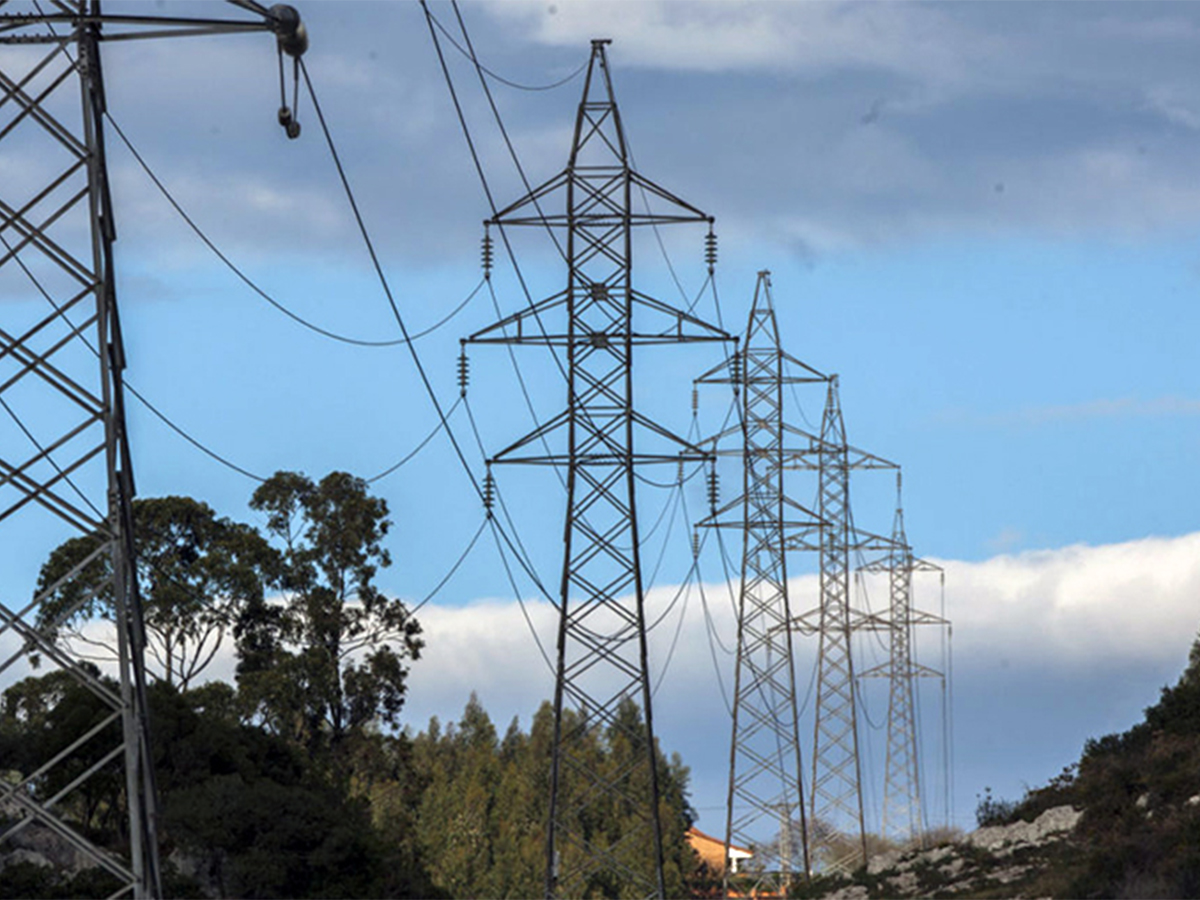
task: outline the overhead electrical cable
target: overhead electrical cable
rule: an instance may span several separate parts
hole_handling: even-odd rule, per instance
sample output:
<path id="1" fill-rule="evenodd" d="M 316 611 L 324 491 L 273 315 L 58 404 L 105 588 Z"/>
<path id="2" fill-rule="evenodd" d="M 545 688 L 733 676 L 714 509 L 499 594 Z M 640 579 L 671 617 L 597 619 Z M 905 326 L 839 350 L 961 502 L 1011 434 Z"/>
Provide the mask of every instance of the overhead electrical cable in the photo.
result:
<path id="1" fill-rule="evenodd" d="M 540 217 L 545 221 L 546 217 L 521 164 L 488 85 L 483 76 L 484 72 L 476 57 L 474 49 L 456 0 L 450 0 L 465 42 L 469 51 L 469 57 L 474 64 L 480 79 L 480 83 L 504 142 L 527 194 L 531 199 L 534 207 Z M 567 255 L 552 227 L 547 220 L 544 227 L 564 262 L 567 262 Z M 503 225 L 498 223 L 498 227 L 503 233 Z"/>
<path id="2" fill-rule="evenodd" d="M 258 483 L 266 482 L 266 478 L 238 464 L 201 441 L 164 413 L 142 393 L 126 378 L 123 382 L 124 389 L 172 431 L 202 453 L 221 465 Z M 36 277 L 26 266 L 20 256 L 1 234 L 0 242 L 42 296 L 74 330 L 74 325 Z M 397 462 L 373 477 L 365 479 L 369 485 L 391 474 L 415 457 L 443 427 L 441 421 L 416 447 Z M 76 335 L 98 359 L 98 351 L 86 337 Z M 457 407 L 457 403 L 448 411 L 451 415 Z"/>
<path id="3" fill-rule="evenodd" d="M 520 538 L 513 519 L 509 512 L 498 485 L 495 488 L 495 501 L 512 531 L 512 538 L 505 536 L 506 541 L 523 568 L 542 594 L 545 599 L 557 608 L 558 603 L 537 574 L 529 554 Z M 464 406 L 470 427 L 481 454 L 487 456 L 469 398 L 465 398 Z"/>
<path id="4" fill-rule="evenodd" d="M 147 176 L 180 217 L 217 258 L 240 280 L 252 291 L 280 312 L 302 326 L 329 339 L 356 346 L 369 347 L 391 347 L 400 345 L 409 340 L 418 340 L 444 326 L 466 307 L 484 285 L 483 278 L 451 312 L 434 324 L 409 336 L 388 340 L 370 340 L 355 338 L 332 331 L 316 324 L 296 313 L 270 295 L 254 281 L 216 245 L 185 210 L 151 168 L 111 115 L 106 111 L 105 118 Z"/>
<path id="5" fill-rule="evenodd" d="M 413 615 L 433 599 L 450 580 L 469 556 L 478 540 L 488 525 L 488 520 L 486 516 L 468 544 L 448 571 L 435 586 L 423 599 L 409 610 L 409 615 Z"/>
<path id="6" fill-rule="evenodd" d="M 304 60 L 299 58 L 299 67 L 348 202 L 351 208 L 354 218 L 391 311 L 404 338 L 403 345 L 407 347 L 423 386 L 443 426 L 455 452 L 470 482 L 482 501 L 483 493 L 454 433 L 447 420 L 447 415 L 440 402 L 414 345 L 368 231 L 316 94 Z"/>
<path id="7" fill-rule="evenodd" d="M 123 379 L 123 387 L 165 424 L 191 444 L 217 462 L 253 480 L 261 482 L 265 479 L 238 465 L 205 445 L 174 422 L 156 407 L 133 386 L 127 379 Z M 41 295 L 72 329 L 80 341 L 99 359 L 99 351 L 87 338 L 80 334 L 70 319 L 37 278 L 28 268 L 20 256 L 4 236 L 0 233 L 0 242 Z"/>
<path id="8" fill-rule="evenodd" d="M 421 7 L 425 14 L 429 30 L 442 71 L 444 79 L 451 96 L 461 128 L 490 209 L 494 219 L 499 210 L 495 202 L 456 90 L 433 23 L 433 17 L 425 0 L 420 0 Z M 547 334 L 533 300 L 531 292 L 518 263 L 506 230 L 501 226 L 499 230 L 508 256 L 527 302 L 543 335 Z M 549 349 L 562 377 L 567 378 L 566 370 L 555 349 L 551 345 Z"/>
<path id="9" fill-rule="evenodd" d="M 439 20 L 433 15 L 433 22 L 453 46 L 484 73 L 493 79 L 505 85 L 519 90 L 535 92 L 552 90 L 565 85 L 579 76 L 588 67 L 586 61 L 570 74 L 559 80 L 545 85 L 528 85 L 519 83 L 506 78 L 481 64 L 474 54 L 461 46 Z"/>
<path id="10" fill-rule="evenodd" d="M 555 667 L 546 651 L 534 625 L 510 566 L 504 552 L 504 545 L 508 540 L 501 541 L 502 531 L 494 516 L 486 520 L 491 524 L 498 553 L 515 597 L 532 637 L 547 668 L 553 675 L 556 671 Z"/>
<path id="11" fill-rule="evenodd" d="M 450 425 L 415 346 L 409 338 L 408 331 L 370 237 L 315 91 L 304 60 L 300 59 L 299 66 L 321 128 L 361 235 L 398 326 L 406 339 L 404 345 L 409 351 L 425 391 L 436 411 L 458 460 L 481 503 L 485 502 L 484 492 L 469 463 L 458 439 Z M 532 580 L 549 597 L 532 566 L 517 553 L 511 538 L 493 515 L 488 520 L 491 524 L 498 543 L 507 544 Z M 527 614 L 525 618 L 541 650 L 541 643 Z M 505 558 L 506 571 L 509 566 Z M 525 608 L 518 593 L 518 599 Z"/>

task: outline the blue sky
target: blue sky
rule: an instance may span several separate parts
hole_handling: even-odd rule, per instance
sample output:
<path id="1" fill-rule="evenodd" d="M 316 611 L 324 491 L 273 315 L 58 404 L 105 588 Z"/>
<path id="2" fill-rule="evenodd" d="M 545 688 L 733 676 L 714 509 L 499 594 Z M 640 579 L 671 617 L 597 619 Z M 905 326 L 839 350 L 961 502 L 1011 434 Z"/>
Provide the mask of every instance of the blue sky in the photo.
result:
<path id="1" fill-rule="evenodd" d="M 492 70 L 528 85 L 555 82 L 585 62 L 590 37 L 610 37 L 615 87 L 640 170 L 718 218 L 720 309 L 730 327 L 742 328 L 759 268 L 770 268 L 786 348 L 820 370 L 839 373 L 850 441 L 904 465 L 908 531 L 918 553 L 946 565 L 948 613 L 955 624 L 956 821 L 966 826 L 984 785 L 1011 797 L 1075 759 L 1086 737 L 1127 726 L 1181 668 L 1197 625 L 1200 375 L 1193 361 L 1200 279 L 1200 53 L 1200 9 L 1182 4 L 524 3 L 462 3 L 477 53 Z M 192 235 L 111 136 L 122 304 L 132 383 L 183 428 L 248 470 L 376 473 L 405 455 L 437 421 L 404 349 L 347 348 L 301 329 L 248 291 Z M 272 41 L 263 35 L 108 47 L 109 111 L 213 242 L 282 303 L 326 327 L 371 340 L 397 331 L 357 234 L 307 98 L 300 101 L 301 139 L 288 142 L 275 121 L 278 92 Z M 418 5 L 319 1 L 301 6 L 313 43 L 306 62 L 410 331 L 438 321 L 478 284 L 480 223 L 489 213 Z M 499 721 L 528 712 L 551 688 L 494 549 L 485 539 L 427 612 L 428 658 L 414 667 L 411 717 L 455 717 L 473 688 Z M 378 487 L 395 514 L 388 591 L 421 598 L 470 541 L 483 515 L 443 436 Z M 728 736 L 697 599 L 691 598 L 656 712 L 665 744 L 693 764 L 702 828 L 717 831 Z M 211 462 L 131 403 L 130 422 L 140 494 L 190 493 L 241 519 L 254 483 Z M 490 85 L 523 167 L 535 183 L 564 166 L 580 82 L 538 93 Z M 543 579 L 557 581 L 562 494 L 553 478 L 505 471 L 500 484 Z M 473 350 L 471 403 L 491 451 L 522 434 L 530 423 L 504 350 Z M 501 205 L 523 191 L 474 73 L 450 47 L 445 52 L 494 196 Z M 651 409 L 680 432 L 690 425 L 690 380 L 715 362 L 708 351 L 662 351 L 640 363 Z M 458 339 L 496 317 L 483 291 L 451 322 L 417 344 L 438 394 L 452 404 Z M 893 488 L 887 476 L 867 474 L 853 486 L 857 522 L 872 532 L 890 528 Z M 536 297 L 558 290 L 563 276 L 542 236 L 522 233 L 515 246 Z M 12 535 L 4 579 L 20 585 L 61 534 L 30 527 Z M 701 229 L 665 234 L 669 255 L 689 295 L 704 281 Z M 40 168 L 36 147 L 14 139 L 0 156 L 0 184 L 22 193 Z M 542 416 L 561 404 L 561 385 L 536 350 L 520 357 Z M 686 571 L 689 533 L 679 513 L 668 540 L 658 583 L 669 596 Z M 39 302 L 10 270 L 0 282 L 0 311 L 31 316 Z M 638 248 L 641 284 L 676 299 L 657 246 Z M 503 254 L 494 281 L 502 310 L 523 301 Z M 707 391 L 701 402 L 701 427 L 715 428 L 727 402 Z M 479 475 L 483 468 L 461 408 L 451 418 Z M 667 496 L 647 491 L 642 512 L 654 520 Z M 685 495 L 692 513 L 704 506 L 698 480 Z M 802 395 L 803 413 L 816 420 L 821 397 Z M 703 574 L 716 591 L 722 575 L 714 557 Z M 433 12 L 452 29 L 453 9 L 435 2 Z M 665 660 L 670 635 L 653 645 Z"/>

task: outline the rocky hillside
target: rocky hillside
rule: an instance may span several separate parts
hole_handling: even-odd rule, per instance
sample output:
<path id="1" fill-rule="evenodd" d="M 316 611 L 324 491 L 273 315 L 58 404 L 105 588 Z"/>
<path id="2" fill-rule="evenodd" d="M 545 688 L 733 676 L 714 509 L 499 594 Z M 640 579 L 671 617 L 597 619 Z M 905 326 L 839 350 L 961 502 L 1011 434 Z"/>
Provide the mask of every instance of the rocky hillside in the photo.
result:
<path id="1" fill-rule="evenodd" d="M 1048 809 L 1031 822 L 1017 821 L 1012 824 L 983 827 L 956 842 L 947 842 L 923 851 L 893 851 L 874 858 L 867 871 L 852 878 L 819 879 L 810 895 L 836 900 L 869 900 L 875 898 L 945 897 L 950 898 L 1008 898 L 1054 896 L 1062 861 L 1074 851 L 1072 835 L 1082 813 L 1069 805 Z"/>
<path id="2" fill-rule="evenodd" d="M 1126 732 L 1088 741 L 1079 761 L 1043 787 L 1029 791 L 1020 801 L 1007 802 L 985 797 L 979 808 L 980 828 L 963 839 L 920 851 L 883 854 L 852 878 L 819 878 L 806 890 L 806 896 L 859 900 L 881 897 L 1012 898 L 1021 897 L 1134 898 L 1200 897 L 1200 642 L 1192 647 L 1188 666 L 1176 685 L 1163 689 L 1160 701 L 1146 710 L 1144 720 Z"/>

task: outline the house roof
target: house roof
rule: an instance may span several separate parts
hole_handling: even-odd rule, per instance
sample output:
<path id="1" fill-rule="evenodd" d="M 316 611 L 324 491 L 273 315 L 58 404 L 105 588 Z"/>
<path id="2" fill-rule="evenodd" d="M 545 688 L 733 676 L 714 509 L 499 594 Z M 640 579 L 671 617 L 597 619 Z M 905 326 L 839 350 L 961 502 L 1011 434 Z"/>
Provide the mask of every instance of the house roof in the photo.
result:
<path id="1" fill-rule="evenodd" d="M 690 827 L 687 832 L 688 840 L 709 842 L 719 847 L 724 848 L 725 844 L 724 840 L 716 838 L 701 831 L 694 827 Z M 750 849 L 731 844 L 729 846 L 729 855 L 744 858 L 752 857 L 755 853 Z"/>

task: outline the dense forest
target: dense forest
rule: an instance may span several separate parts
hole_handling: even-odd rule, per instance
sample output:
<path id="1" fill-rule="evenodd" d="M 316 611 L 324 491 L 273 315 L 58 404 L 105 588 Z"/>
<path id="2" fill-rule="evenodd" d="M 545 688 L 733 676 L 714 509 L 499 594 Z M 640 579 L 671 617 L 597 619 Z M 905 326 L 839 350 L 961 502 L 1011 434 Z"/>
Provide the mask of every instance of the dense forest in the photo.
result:
<path id="1" fill-rule="evenodd" d="M 402 717 L 408 670 L 425 649 L 419 624 L 400 601 L 386 597 L 375 585 L 377 572 L 392 563 L 385 546 L 389 509 L 360 479 L 338 472 L 318 481 L 283 471 L 258 487 L 249 504 L 266 520 L 264 530 L 219 517 L 203 502 L 183 497 L 150 498 L 135 503 L 140 585 L 147 631 L 152 736 L 161 812 L 159 827 L 168 897 L 523 897 L 541 894 L 544 875 L 546 796 L 554 714 L 547 703 L 534 713 L 528 732 L 514 719 L 502 736 L 474 696 L 455 724 L 433 720 L 418 733 Z M 61 670 L 49 668 L 10 686 L 0 698 L 0 776 L 15 783 L 103 722 L 108 711 L 94 695 Z M 97 622 L 112 618 L 105 554 L 94 554 L 96 539 L 78 538 L 57 548 L 42 568 L 39 590 L 61 583 L 39 613 L 42 629 L 100 663 L 114 651 Z M 121 852 L 124 799 L 120 765 L 97 758 L 116 742 L 97 740 L 34 782 L 39 795 L 50 797 L 99 762 L 100 771 L 64 797 L 58 812 L 102 846 Z M 683 836 L 695 817 L 687 802 L 689 772 L 677 755 L 667 759 L 656 747 L 669 893 L 676 897 L 698 888 L 696 859 Z M 106 897 L 114 887 L 100 870 L 8 860 L 0 886 L 0 897 Z M 597 725 L 587 733 L 596 771 L 625 772 L 631 754 L 645 751 Z M 632 811 L 616 804 L 580 827 L 599 843 L 621 834 Z M 209 668 L 224 641 L 230 641 L 238 659 L 234 684 L 210 678 Z M 596 894 L 624 895 L 622 884 L 595 884 Z M 642 712 L 630 702 L 619 714 L 637 720 Z"/>

